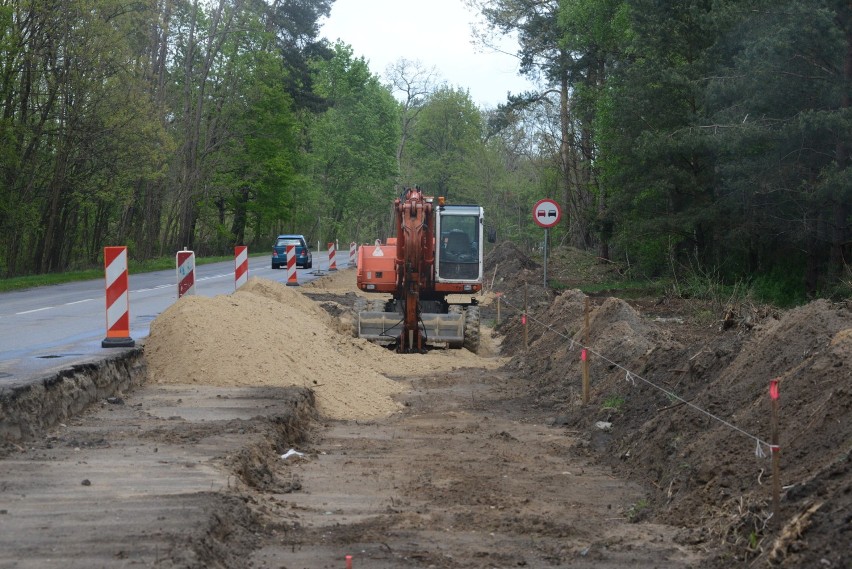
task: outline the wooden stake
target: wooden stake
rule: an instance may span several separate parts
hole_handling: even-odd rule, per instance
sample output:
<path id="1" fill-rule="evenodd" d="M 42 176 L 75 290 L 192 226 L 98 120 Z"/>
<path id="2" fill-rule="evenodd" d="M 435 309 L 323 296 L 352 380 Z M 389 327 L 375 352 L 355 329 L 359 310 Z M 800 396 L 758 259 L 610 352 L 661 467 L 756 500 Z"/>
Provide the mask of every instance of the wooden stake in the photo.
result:
<path id="1" fill-rule="evenodd" d="M 495 294 L 497 298 L 497 319 L 496 321 L 498 325 L 501 323 L 501 298 L 502 294 L 500 293 L 495 293 Z"/>
<path id="2" fill-rule="evenodd" d="M 772 467 L 772 491 L 773 525 L 777 528 L 781 528 L 780 515 L 780 497 L 781 491 L 780 468 L 779 399 L 779 390 L 778 385 L 779 381 L 777 378 L 770 381 L 771 417 L 771 439 L 770 444 Z"/>
<path id="3" fill-rule="evenodd" d="M 583 343 L 584 347 L 582 353 L 582 386 L 583 404 L 586 405 L 589 403 L 590 395 L 590 387 L 589 364 L 588 352 L 586 347 L 589 345 L 589 337 L 590 333 L 589 328 L 589 308 L 590 304 L 588 296 L 585 298 L 584 315 L 584 338 Z"/>

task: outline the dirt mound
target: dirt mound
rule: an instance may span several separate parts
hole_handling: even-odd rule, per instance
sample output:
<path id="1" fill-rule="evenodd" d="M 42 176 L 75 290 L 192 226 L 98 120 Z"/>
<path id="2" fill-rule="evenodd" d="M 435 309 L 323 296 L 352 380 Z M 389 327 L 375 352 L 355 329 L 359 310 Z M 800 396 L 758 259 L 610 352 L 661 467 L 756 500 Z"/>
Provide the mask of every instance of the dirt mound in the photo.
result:
<path id="1" fill-rule="evenodd" d="M 390 398 L 400 391 L 400 386 L 363 364 L 371 359 L 370 353 L 380 349 L 375 346 L 356 342 L 336 332 L 330 317 L 314 303 L 296 291 L 273 281 L 254 278 L 234 294 L 214 297 L 186 296 L 165 311 L 152 323 L 145 349 L 150 381 L 167 384 L 200 384 L 216 386 L 305 386 L 316 391 L 318 411 L 330 417 L 346 419 L 378 417 L 393 413 L 399 406 Z"/>
<path id="2" fill-rule="evenodd" d="M 657 494 L 648 508 L 661 521 L 696 528 L 684 533 L 683 540 L 728 544 L 716 561 L 718 566 L 763 557 L 789 567 L 842 566 L 837 543 L 848 543 L 848 512 L 852 510 L 850 454 L 852 450 L 852 312 L 845 306 L 819 300 L 748 329 L 687 333 L 690 323 L 678 318 L 657 322 L 618 299 L 590 300 L 591 405 L 581 405 L 580 343 L 583 339 L 585 295 L 577 290 L 560 293 L 547 308 L 530 308 L 529 349 L 524 351 L 520 319 L 514 314 L 501 326 L 505 351 L 513 355 L 508 367 L 525 373 L 539 405 L 551 408 L 559 422 L 587 433 L 582 447 L 601 456 L 618 470 L 645 481 Z M 768 458 L 754 456 L 759 440 L 762 453 L 768 455 L 769 425 L 768 381 L 777 377 L 781 384 L 782 476 L 785 488 L 780 523 L 798 520 L 800 525 L 785 532 L 772 532 Z"/>
<path id="3" fill-rule="evenodd" d="M 422 371 L 425 366 L 436 371 L 475 366 L 498 367 L 502 360 L 481 358 L 465 350 L 438 351 L 427 354 L 398 355 L 372 343 L 351 336 L 351 310 L 341 306 L 335 318 L 296 288 L 265 279 L 253 278 L 235 293 L 215 297 L 185 296 L 160 315 L 152 324 L 145 348 L 149 381 L 165 384 L 200 384 L 216 386 L 302 386 L 315 390 L 318 410 L 332 419 L 368 419 L 389 415 L 400 408 L 392 398 L 405 387 L 388 378 Z M 345 289 L 350 278 L 354 285 L 354 271 L 344 271 L 308 289 L 319 290 Z"/>
<path id="4" fill-rule="evenodd" d="M 535 270 L 541 267 L 527 255 L 521 251 L 519 247 L 513 243 L 508 241 L 503 241 L 496 245 L 488 254 L 485 260 L 484 268 L 485 274 L 492 274 L 498 271 L 502 281 L 508 276 L 515 275 L 523 270 Z"/>
<path id="5" fill-rule="evenodd" d="M 670 473 L 661 477 L 661 486 L 682 487 L 670 497 L 670 519 L 678 522 L 695 515 L 695 507 L 702 507 L 706 520 L 715 520 L 719 533 L 739 551 L 739 558 L 745 560 L 757 554 L 767 557 L 774 548 L 773 561 L 786 561 L 789 566 L 818 566 L 840 560 L 837 544 L 848 542 L 849 514 L 852 509 L 852 464 L 849 457 L 852 450 L 852 312 L 821 299 L 789 312 L 748 337 L 737 357 L 699 392 L 693 402 L 765 441 L 770 440 L 768 383 L 773 377 L 780 380 L 780 410 L 782 482 L 785 488 L 779 522 L 785 524 L 815 507 L 814 512 L 801 531 L 773 544 L 774 535 L 764 529 L 769 514 L 768 459 L 756 457 L 750 450 L 755 446 L 744 435 L 714 420 L 692 435 L 689 425 L 696 423 L 695 412 L 683 407 L 673 410 L 670 418 L 651 421 L 643 429 L 647 442 L 642 446 L 660 445 L 665 437 L 650 432 L 667 420 L 669 439 L 678 431 L 683 439 L 667 462 Z"/>
<path id="6" fill-rule="evenodd" d="M 584 320 L 587 302 L 589 307 L 589 341 L 587 347 L 591 350 L 590 369 L 592 376 L 598 378 L 624 379 L 625 373 L 620 366 L 629 370 L 642 370 L 652 353 L 683 350 L 683 346 L 674 340 L 673 335 L 641 317 L 637 311 L 624 301 L 614 298 L 607 298 L 599 305 L 578 290 L 570 290 L 558 295 L 546 310 L 530 315 L 527 333 L 529 349 L 525 352 L 523 346 L 523 326 L 519 318 L 512 317 L 500 331 L 505 334 L 503 345 L 506 351 L 515 354 L 509 365 L 526 371 L 534 381 L 538 395 L 560 408 L 570 408 L 578 404 L 581 369 L 579 362 L 585 334 Z M 606 391 L 605 382 L 599 381 L 592 386 L 596 393 Z M 547 357 L 529 357 L 534 354 L 547 354 Z M 602 354 L 609 359 L 597 358 L 594 354 Z"/>

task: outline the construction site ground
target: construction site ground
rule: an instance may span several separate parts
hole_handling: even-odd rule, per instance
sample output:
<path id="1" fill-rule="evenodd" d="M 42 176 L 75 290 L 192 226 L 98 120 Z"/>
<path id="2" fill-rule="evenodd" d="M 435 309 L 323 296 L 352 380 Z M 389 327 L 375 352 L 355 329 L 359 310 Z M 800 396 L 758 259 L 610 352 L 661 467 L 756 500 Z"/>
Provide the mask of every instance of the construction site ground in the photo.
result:
<path id="1" fill-rule="evenodd" d="M 132 385 L 45 429 L 0 443 L 0 567 L 129 567 L 344 568 L 349 555 L 354 568 L 653 567 L 848 567 L 852 542 L 852 425 L 852 312 L 848 303 L 819 301 L 785 312 L 739 300 L 721 305 L 657 294 L 624 301 L 609 293 L 588 297 L 572 287 L 619 279 L 617 267 L 568 249 L 554 253 L 548 272 L 564 289 L 543 288 L 541 266 L 507 243 L 489 252 L 483 307 L 483 345 L 478 356 L 465 350 L 434 350 L 426 354 L 398 354 L 353 337 L 354 271 L 344 271 L 298 289 L 254 278 L 233 296 L 182 299 L 154 321 L 142 355 L 134 356 Z M 780 379 L 782 507 L 772 519 L 771 472 L 769 456 L 769 380 Z M 589 349 L 591 388 L 588 404 L 582 398 L 580 352 Z M 526 340 L 520 317 L 525 297 L 529 316 Z M 18 411 L 38 412 L 31 400 L 21 401 Z"/>

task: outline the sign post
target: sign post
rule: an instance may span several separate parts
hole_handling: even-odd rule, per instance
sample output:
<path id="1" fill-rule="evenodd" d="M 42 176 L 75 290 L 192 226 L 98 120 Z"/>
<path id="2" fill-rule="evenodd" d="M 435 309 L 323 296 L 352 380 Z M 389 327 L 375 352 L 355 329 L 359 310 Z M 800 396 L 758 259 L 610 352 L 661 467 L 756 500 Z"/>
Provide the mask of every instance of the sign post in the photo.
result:
<path id="1" fill-rule="evenodd" d="M 537 202 L 533 209 L 533 218 L 536 224 L 545 229 L 544 250 L 544 287 L 547 288 L 547 267 L 548 229 L 557 225 L 561 218 L 561 210 L 557 202 L 553 199 L 545 198 Z"/>

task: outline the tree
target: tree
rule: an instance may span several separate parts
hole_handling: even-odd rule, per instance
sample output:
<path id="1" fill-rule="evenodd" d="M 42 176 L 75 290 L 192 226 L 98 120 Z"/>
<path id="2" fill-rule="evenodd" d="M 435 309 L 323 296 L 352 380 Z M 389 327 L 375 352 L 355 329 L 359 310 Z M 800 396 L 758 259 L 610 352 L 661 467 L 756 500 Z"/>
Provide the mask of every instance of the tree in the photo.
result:
<path id="1" fill-rule="evenodd" d="M 363 58 L 355 58 L 351 47 L 338 42 L 333 48 L 334 56 L 329 60 L 315 61 L 313 82 L 316 93 L 327 103 L 328 109 L 316 118 L 310 126 L 310 137 L 312 170 L 311 179 L 322 195 L 322 200 L 317 209 L 318 217 L 324 218 L 335 234 L 344 230 L 356 238 L 363 233 L 374 236 L 383 222 L 385 209 L 376 206 L 390 202 L 397 173 L 395 158 L 399 139 L 399 117 L 397 104 L 392 95 L 371 72 Z"/>
<path id="2" fill-rule="evenodd" d="M 135 69 L 141 58 L 136 48 L 135 24 L 145 13 L 145 7 L 116 0 L 105 0 L 94 6 L 89 2 L 71 0 L 57 4 L 50 2 L 5 2 L 0 15 L 4 20 L 2 70 L 4 92 L 0 141 L 3 156 L 0 221 L 6 273 L 62 271 L 79 259 L 96 260 L 115 215 L 128 196 L 128 180 L 155 177 L 159 174 L 149 164 L 158 156 L 165 139 Z"/>
<path id="3" fill-rule="evenodd" d="M 628 37 L 629 25 L 629 8 L 623 0 L 573 0 L 562 2 L 559 17 L 563 46 L 574 56 L 568 72 L 572 90 L 571 105 L 574 117 L 575 147 L 580 151 L 575 153 L 579 158 L 570 169 L 574 174 L 579 191 L 573 196 L 577 201 L 571 208 L 576 211 L 584 207 L 588 208 L 586 214 L 594 228 L 600 247 L 600 257 L 608 260 L 610 256 L 609 245 L 612 234 L 612 223 L 608 203 L 608 193 L 612 190 L 601 182 L 598 166 L 600 159 L 600 145 L 597 139 L 599 108 L 603 105 L 610 68 L 622 60 Z M 596 196 L 596 206 L 583 198 Z"/>
<path id="4" fill-rule="evenodd" d="M 324 40 L 318 40 L 320 18 L 329 16 L 334 0 L 265 0 L 263 4 L 269 4 L 264 10 L 267 30 L 274 38 L 274 44 L 281 56 L 284 66 L 288 71 L 285 88 L 293 101 L 295 111 L 303 109 L 313 112 L 322 112 L 325 103 L 317 94 L 312 86 L 313 76 L 310 62 L 318 59 L 329 60 L 332 56 L 332 51 Z"/>
<path id="5" fill-rule="evenodd" d="M 427 98 L 435 91 L 437 72 L 434 67 L 430 69 L 425 69 L 420 61 L 412 62 L 403 58 L 388 67 L 385 73 L 390 82 L 393 92 L 401 95 L 401 134 L 396 156 L 398 169 L 402 180 L 410 178 L 410 172 L 406 172 L 403 168 L 403 159 L 407 143 L 412 131 L 416 126 L 416 122 Z"/>
<path id="6" fill-rule="evenodd" d="M 779 280 L 789 281 L 789 274 L 805 274 L 799 285 L 812 295 L 840 276 L 852 253 L 852 175 L 849 170 L 849 148 L 852 132 L 849 98 L 852 90 L 852 9 L 847 2 L 789 0 L 781 3 L 757 2 L 752 13 L 738 21 L 728 38 L 729 58 L 723 72 L 709 84 L 715 110 L 713 125 L 705 130 L 717 145 L 722 165 L 719 169 L 719 199 L 732 223 L 723 225 L 723 236 L 730 241 L 729 252 L 738 263 L 738 270 L 776 274 Z"/>
<path id="7" fill-rule="evenodd" d="M 520 72 L 534 79 L 541 78 L 550 87 L 542 92 L 510 97 L 509 106 L 519 108 L 541 103 L 546 98 L 556 94 L 559 102 L 558 113 L 560 128 L 560 140 L 558 158 L 562 202 L 567 215 L 563 217 L 573 244 L 582 247 L 590 246 L 592 240 L 590 221 L 593 183 L 589 163 L 593 158 L 594 145 L 589 131 L 590 125 L 581 123 L 583 117 L 572 112 L 571 99 L 576 81 L 576 69 L 582 55 L 572 51 L 569 43 L 565 41 L 560 19 L 561 8 L 559 0 L 466 0 L 467 5 L 477 9 L 484 17 L 489 27 L 504 34 L 517 34 L 519 45 Z M 480 33 L 480 37 L 487 42 L 488 33 Z"/>
<path id="8" fill-rule="evenodd" d="M 482 143 L 483 127 L 480 110 L 475 106 L 467 92 L 444 85 L 429 97 L 420 114 L 416 129 L 412 133 L 409 149 L 410 170 L 415 173 L 417 181 L 428 193 L 452 199 L 458 203 L 470 198 L 466 184 L 466 171 L 477 148 Z"/>
<path id="9" fill-rule="evenodd" d="M 311 198 L 307 192 L 301 191 L 298 121 L 291 109 L 294 104 L 283 88 L 285 72 L 281 59 L 273 54 L 258 50 L 231 55 L 228 60 L 236 65 L 234 76 L 240 81 L 236 90 L 243 97 L 230 97 L 219 110 L 220 120 L 227 123 L 227 138 L 221 142 L 223 148 L 215 162 L 210 165 L 215 169 L 210 181 L 210 196 L 206 203 L 216 214 L 217 233 L 224 249 L 237 244 L 257 243 L 263 237 L 264 244 L 284 227 L 298 223 L 295 212 L 302 211 Z"/>
<path id="10" fill-rule="evenodd" d="M 705 94 L 707 77 L 712 76 L 718 57 L 713 49 L 720 25 L 711 0 L 691 0 L 687 2 L 670 3 L 659 0 L 635 0 L 631 3 L 629 41 L 624 50 L 626 60 L 615 64 L 609 77 L 606 96 L 600 103 L 599 137 L 602 165 L 607 187 L 612 188 L 611 209 L 618 245 L 634 259 L 642 261 L 651 272 L 667 271 L 678 260 L 711 267 L 716 260 L 713 255 L 714 239 L 713 220 L 717 205 L 714 200 L 715 153 L 700 127 L 708 123 L 709 110 Z"/>

